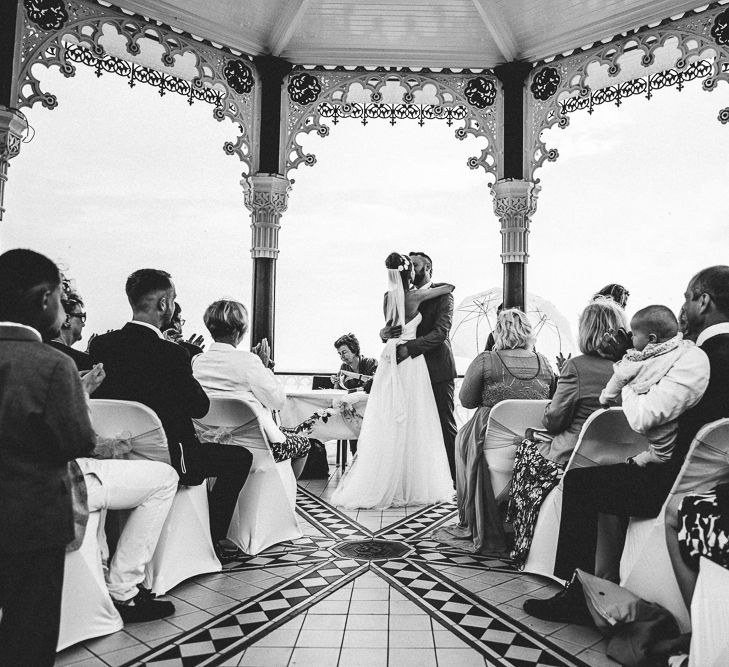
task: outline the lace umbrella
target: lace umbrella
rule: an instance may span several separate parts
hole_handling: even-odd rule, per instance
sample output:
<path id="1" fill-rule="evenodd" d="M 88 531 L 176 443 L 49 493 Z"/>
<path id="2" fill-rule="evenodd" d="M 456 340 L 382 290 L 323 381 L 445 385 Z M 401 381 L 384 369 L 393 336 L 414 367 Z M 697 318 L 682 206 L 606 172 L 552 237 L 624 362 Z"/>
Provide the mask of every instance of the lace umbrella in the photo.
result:
<path id="1" fill-rule="evenodd" d="M 455 308 L 450 337 L 459 372 L 464 372 L 468 364 L 478 354 L 484 350 L 489 336 L 496 324 L 497 309 L 502 300 L 502 287 L 494 287 L 466 298 Z M 527 293 L 527 314 L 530 320 L 536 340 L 536 350 L 545 355 L 554 366 L 556 356 L 561 353 L 566 356 L 575 352 L 576 348 L 569 323 L 551 302 L 535 294 Z"/>

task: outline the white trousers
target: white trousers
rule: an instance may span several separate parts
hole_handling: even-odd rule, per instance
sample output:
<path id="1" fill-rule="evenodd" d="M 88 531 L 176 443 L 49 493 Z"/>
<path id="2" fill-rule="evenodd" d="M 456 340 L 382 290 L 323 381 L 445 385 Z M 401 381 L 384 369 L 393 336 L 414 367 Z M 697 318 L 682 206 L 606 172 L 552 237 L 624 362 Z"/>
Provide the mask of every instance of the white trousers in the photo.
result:
<path id="1" fill-rule="evenodd" d="M 178 485 L 178 476 L 175 470 L 166 463 L 150 461 L 104 460 L 81 458 L 78 462 L 83 472 L 88 494 L 89 511 L 104 510 L 130 510 L 127 520 L 120 535 L 115 554 L 110 564 L 107 583 L 111 597 L 119 602 L 133 598 L 138 592 L 137 585 L 144 580 L 146 566 L 152 558 L 166 518 L 171 508 Z"/>

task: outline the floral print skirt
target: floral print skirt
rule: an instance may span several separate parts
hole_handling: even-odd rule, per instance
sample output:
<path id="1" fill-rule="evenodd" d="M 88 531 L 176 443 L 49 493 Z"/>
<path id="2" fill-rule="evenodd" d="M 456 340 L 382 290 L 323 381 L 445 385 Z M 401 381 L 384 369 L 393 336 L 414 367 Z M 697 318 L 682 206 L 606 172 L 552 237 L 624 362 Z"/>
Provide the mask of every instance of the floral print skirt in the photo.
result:
<path id="1" fill-rule="evenodd" d="M 688 495 L 684 497 L 679 508 L 680 529 L 678 535 L 679 548 L 684 561 L 695 570 L 699 570 L 699 558 L 703 556 L 724 567 L 729 569 L 729 485 L 723 485 L 707 493 Z"/>
<path id="2" fill-rule="evenodd" d="M 290 459 L 299 458 L 308 455 L 311 445 L 309 438 L 295 433 L 294 434 L 293 429 L 280 428 L 286 437 L 285 443 L 270 443 L 271 448 L 275 461 L 278 462 Z"/>
<path id="3" fill-rule="evenodd" d="M 557 486 L 563 474 L 564 466 L 545 458 L 539 451 L 536 443 L 529 439 L 524 439 L 518 447 L 515 457 L 513 478 L 511 484 L 507 521 L 512 523 L 514 532 L 514 545 L 511 556 L 519 570 L 523 568 L 529 553 L 536 523 L 542 502 L 551 490 Z"/>

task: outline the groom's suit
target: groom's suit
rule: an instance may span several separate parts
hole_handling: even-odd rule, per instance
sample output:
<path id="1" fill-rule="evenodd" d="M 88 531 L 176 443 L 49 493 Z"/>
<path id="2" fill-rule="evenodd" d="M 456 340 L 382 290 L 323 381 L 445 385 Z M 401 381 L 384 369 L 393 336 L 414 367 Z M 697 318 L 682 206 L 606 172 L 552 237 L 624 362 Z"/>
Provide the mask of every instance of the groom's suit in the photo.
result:
<path id="1" fill-rule="evenodd" d="M 449 338 L 454 306 L 453 294 L 447 294 L 437 298 L 422 302 L 419 309 L 423 319 L 417 329 L 417 338 L 406 343 L 410 357 L 424 355 L 431 381 L 438 412 L 452 479 L 455 483 L 455 439 L 457 430 L 454 415 L 454 379 L 457 374 Z M 438 287 L 442 284 L 433 283 L 431 287 Z"/>

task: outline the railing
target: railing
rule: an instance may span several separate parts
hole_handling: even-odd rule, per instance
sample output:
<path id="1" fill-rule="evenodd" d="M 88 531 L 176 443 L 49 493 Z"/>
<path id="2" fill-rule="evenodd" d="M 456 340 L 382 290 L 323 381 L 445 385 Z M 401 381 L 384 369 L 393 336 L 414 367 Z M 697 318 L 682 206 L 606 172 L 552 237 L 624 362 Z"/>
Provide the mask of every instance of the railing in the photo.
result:
<path id="1" fill-rule="evenodd" d="M 312 387 L 312 378 L 315 376 L 329 376 L 335 373 L 337 369 L 329 369 L 325 371 L 276 371 L 276 376 L 282 383 L 287 393 L 293 392 L 310 390 Z M 460 404 L 459 397 L 460 386 L 463 379 L 463 375 L 459 375 L 455 380 L 454 413 L 457 425 L 459 429 L 470 417 L 473 413 L 473 410 L 466 409 Z"/>

